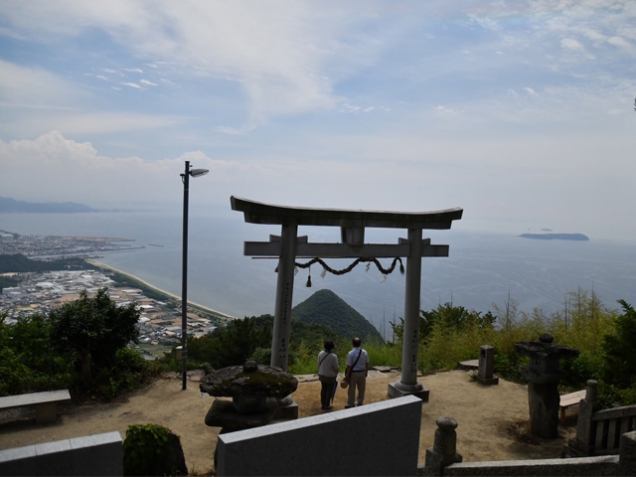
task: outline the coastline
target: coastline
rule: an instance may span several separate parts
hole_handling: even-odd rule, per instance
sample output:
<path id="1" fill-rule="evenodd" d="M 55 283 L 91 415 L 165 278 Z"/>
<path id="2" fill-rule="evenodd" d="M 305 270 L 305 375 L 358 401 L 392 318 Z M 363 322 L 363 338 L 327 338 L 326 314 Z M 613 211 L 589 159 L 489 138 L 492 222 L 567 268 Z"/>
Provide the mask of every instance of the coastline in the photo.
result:
<path id="1" fill-rule="evenodd" d="M 148 288 L 156 292 L 177 300 L 181 302 L 181 297 L 161 289 L 136 276 L 100 262 L 92 259 L 85 259 L 86 262 L 97 267 L 118 273 L 136 281 L 139 282 Z M 202 310 L 225 319 L 232 320 L 237 319 L 235 317 L 188 300 L 188 305 Z"/>

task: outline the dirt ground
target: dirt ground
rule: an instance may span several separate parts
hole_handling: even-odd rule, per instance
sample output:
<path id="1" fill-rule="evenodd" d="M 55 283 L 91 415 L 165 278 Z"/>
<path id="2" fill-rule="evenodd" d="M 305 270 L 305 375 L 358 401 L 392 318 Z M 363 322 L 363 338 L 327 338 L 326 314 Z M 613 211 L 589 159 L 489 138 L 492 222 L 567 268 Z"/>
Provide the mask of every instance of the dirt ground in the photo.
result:
<path id="1" fill-rule="evenodd" d="M 95 405 L 61 407 L 57 422 L 47 425 L 35 425 L 33 412 L 20 414 L 8 411 L 0 414 L 0 449 L 10 448 L 118 430 L 124 439 L 127 427 L 132 424 L 154 423 L 166 426 L 181 437 L 187 465 L 191 473 L 203 473 L 213 468 L 213 456 L 219 429 L 205 426 L 204 417 L 215 399 L 199 391 L 198 382 L 189 381 L 187 391 L 182 391 L 181 379 L 160 379 L 147 388 L 128 398 L 127 402 Z M 499 386 L 484 386 L 472 381 L 466 371 L 449 371 L 419 378 L 421 383 L 430 390 L 430 401 L 423 405 L 421 425 L 419 462 L 424 463 L 426 447 L 432 447 L 437 417 L 449 415 L 459 422 L 457 449 L 466 461 L 554 458 L 559 457 L 562 448 L 567 439 L 575 436 L 574 419 L 570 419 L 567 427 L 560 427 L 560 437 L 550 440 L 531 437 L 527 431 L 528 410 L 527 387 L 500 379 Z M 319 399 L 320 382 L 307 380 L 307 376 L 299 377 L 300 384 L 293 396 L 298 404 L 300 418 L 327 412 L 345 412 L 346 390 L 338 389 L 332 411 L 321 411 Z M 387 384 L 399 380 L 399 373 L 383 373 L 372 371 L 367 382 L 366 404 L 387 399 Z"/>

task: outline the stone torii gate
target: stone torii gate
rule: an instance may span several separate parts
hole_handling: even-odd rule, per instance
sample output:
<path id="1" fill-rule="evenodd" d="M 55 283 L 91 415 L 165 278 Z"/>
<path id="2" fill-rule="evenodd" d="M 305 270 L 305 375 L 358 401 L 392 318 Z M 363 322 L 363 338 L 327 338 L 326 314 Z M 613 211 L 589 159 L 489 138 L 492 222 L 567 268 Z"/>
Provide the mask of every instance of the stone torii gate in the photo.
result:
<path id="1" fill-rule="evenodd" d="M 399 382 L 389 384 L 388 394 L 392 397 L 414 394 L 427 401 L 429 392 L 417 380 L 421 277 L 421 257 L 448 257 L 449 245 L 433 245 L 428 238 L 422 239 L 422 229 L 450 229 L 453 220 L 461 220 L 463 209 L 457 208 L 440 211 L 416 213 L 304 208 L 270 205 L 231 196 L 231 210 L 243 212 L 246 223 L 281 225 L 281 236 L 270 235 L 270 242 L 244 242 L 244 252 L 245 256 L 279 258 L 272 345 L 271 365 L 287 370 L 291 322 L 291 313 L 295 262 L 296 258 L 358 258 L 365 257 L 386 258 L 407 257 L 402 368 L 402 374 Z M 342 243 L 309 243 L 307 236 L 298 236 L 298 225 L 303 226 L 336 226 L 341 228 Z M 367 244 L 364 239 L 366 227 L 408 229 L 408 239 L 400 238 L 397 244 Z"/>

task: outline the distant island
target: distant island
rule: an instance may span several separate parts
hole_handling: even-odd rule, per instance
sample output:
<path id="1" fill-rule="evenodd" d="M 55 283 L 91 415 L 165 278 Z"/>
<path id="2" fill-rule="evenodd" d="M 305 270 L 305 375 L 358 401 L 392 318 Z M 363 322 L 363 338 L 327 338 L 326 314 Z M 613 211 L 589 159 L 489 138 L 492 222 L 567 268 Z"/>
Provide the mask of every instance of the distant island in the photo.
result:
<path id="1" fill-rule="evenodd" d="M 525 238 L 543 240 L 557 240 L 580 241 L 589 241 L 589 237 L 583 234 L 577 233 L 554 233 L 534 234 L 526 233 L 521 235 L 518 237 Z"/>
<path id="2" fill-rule="evenodd" d="M 86 205 L 69 202 L 59 203 L 54 202 L 40 203 L 33 203 L 24 201 L 20 201 L 9 198 L 0 197 L 0 213 L 77 213 L 96 212 L 98 211 Z"/>

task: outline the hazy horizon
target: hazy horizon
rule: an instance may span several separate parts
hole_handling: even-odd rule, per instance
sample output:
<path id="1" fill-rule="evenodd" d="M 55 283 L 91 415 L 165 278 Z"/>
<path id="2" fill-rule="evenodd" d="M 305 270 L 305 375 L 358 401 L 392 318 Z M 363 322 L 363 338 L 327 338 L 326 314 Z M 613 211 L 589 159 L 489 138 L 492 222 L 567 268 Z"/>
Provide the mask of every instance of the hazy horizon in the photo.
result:
<path id="1" fill-rule="evenodd" d="M 493 309 L 493 303 L 503 306 L 509 295 L 519 304 L 519 310 L 530 313 L 536 306 L 548 314 L 562 309 L 568 293 L 579 289 L 597 292 L 607 307 L 618 309 L 617 299 L 623 299 L 636 305 L 636 245 L 593 240 L 589 242 L 541 241 L 520 238 L 514 235 L 476 233 L 452 229 L 443 231 L 424 231 L 434 244 L 450 244 L 450 253 L 448 258 L 423 258 L 422 266 L 421 309 L 428 310 L 446 302 L 483 312 Z M 242 215 L 235 212 L 229 217 L 218 217 L 208 212 L 192 211 L 190 223 L 189 256 L 189 299 L 218 311 L 240 317 L 273 313 L 276 282 L 276 260 L 256 260 L 243 256 L 243 241 L 267 241 L 270 234 L 279 234 L 279 227 L 244 223 Z M 159 288 L 181 296 L 181 211 L 164 211 L 151 212 L 59 214 L 0 214 L 0 229 L 23 234 L 100 236 L 134 239 L 134 245 L 146 247 L 132 251 L 105 253 L 100 261 L 137 276 Z M 305 287 L 308 270 L 299 270 L 294 283 L 293 305 L 300 303 L 316 291 L 326 287 L 332 290 L 381 330 L 383 317 L 388 321 L 403 315 L 405 278 L 396 271 L 385 279 L 373 266 L 367 273 L 363 264 L 352 272 L 339 277 L 328 274 L 321 279 L 321 267 L 311 266 L 312 288 Z M 299 233 L 308 235 L 311 242 L 337 242 L 340 236 L 338 227 L 300 227 Z M 398 238 L 406 236 L 406 231 L 370 229 L 366 233 L 367 241 L 377 243 L 396 243 Z M 327 264 L 337 269 L 347 267 L 353 260 L 326 259 Z M 380 259 L 385 268 L 391 260 Z"/>

